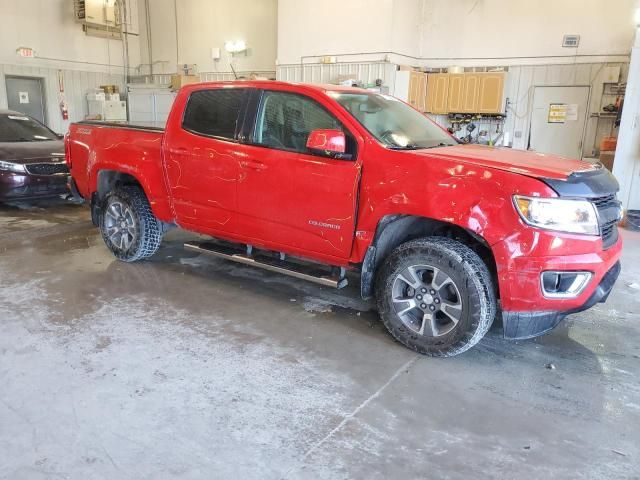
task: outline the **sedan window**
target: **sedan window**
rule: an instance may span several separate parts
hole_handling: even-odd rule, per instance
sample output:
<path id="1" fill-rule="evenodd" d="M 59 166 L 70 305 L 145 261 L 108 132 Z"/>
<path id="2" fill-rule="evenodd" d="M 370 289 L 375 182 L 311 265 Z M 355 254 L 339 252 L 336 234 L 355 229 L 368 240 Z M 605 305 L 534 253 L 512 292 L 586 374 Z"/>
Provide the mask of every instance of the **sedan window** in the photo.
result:
<path id="1" fill-rule="evenodd" d="M 27 116 L 16 114 L 2 114 L 0 117 L 0 142 L 24 142 L 47 141 L 58 140 L 55 134 L 46 127 L 33 119 Z"/>

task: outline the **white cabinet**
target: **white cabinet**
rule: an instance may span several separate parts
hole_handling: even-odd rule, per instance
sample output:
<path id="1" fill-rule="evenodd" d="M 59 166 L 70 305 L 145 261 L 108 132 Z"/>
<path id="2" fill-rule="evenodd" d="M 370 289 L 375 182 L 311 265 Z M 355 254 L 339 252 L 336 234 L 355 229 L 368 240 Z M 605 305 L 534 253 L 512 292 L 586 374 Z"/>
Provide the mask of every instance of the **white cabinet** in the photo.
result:
<path id="1" fill-rule="evenodd" d="M 125 122 L 127 119 L 127 110 L 125 101 L 115 100 L 96 100 L 88 99 L 88 108 L 89 118 L 93 118 L 109 122 Z"/>
<path id="2" fill-rule="evenodd" d="M 175 93 L 168 89 L 158 88 L 130 87 L 128 95 L 129 109 L 129 120 L 133 123 L 139 123 L 154 124 L 160 126 L 165 124 L 175 98 Z"/>

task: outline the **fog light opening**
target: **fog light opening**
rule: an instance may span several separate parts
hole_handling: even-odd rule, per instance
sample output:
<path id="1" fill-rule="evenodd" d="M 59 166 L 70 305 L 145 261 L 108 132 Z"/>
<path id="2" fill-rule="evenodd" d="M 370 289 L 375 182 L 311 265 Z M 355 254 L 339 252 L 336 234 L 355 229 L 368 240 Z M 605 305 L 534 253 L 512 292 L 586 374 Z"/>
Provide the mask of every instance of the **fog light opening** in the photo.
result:
<path id="1" fill-rule="evenodd" d="M 548 271 L 541 273 L 541 286 L 544 296 L 550 298 L 574 298 L 580 295 L 584 290 L 591 279 L 593 274 L 589 272 Z"/>

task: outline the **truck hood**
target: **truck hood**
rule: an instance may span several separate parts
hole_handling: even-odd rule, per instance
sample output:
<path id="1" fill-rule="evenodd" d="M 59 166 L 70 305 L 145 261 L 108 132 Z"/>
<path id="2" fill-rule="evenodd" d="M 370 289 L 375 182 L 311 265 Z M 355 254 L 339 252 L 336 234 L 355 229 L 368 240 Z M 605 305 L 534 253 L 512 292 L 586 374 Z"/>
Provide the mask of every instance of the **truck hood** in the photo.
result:
<path id="1" fill-rule="evenodd" d="M 0 142 L 0 160 L 22 164 L 37 161 L 41 163 L 55 162 L 59 162 L 61 158 L 64 158 L 64 145 L 63 141 L 53 140 L 51 141 L 25 142 Z"/>
<path id="2" fill-rule="evenodd" d="M 601 169 L 600 165 L 556 155 L 519 150 L 509 148 L 467 144 L 423 150 L 406 151 L 411 154 L 428 157 L 435 157 L 450 161 L 476 165 L 484 167 L 493 168 L 541 179 L 565 180 L 573 173 L 583 173 L 595 171 Z"/>

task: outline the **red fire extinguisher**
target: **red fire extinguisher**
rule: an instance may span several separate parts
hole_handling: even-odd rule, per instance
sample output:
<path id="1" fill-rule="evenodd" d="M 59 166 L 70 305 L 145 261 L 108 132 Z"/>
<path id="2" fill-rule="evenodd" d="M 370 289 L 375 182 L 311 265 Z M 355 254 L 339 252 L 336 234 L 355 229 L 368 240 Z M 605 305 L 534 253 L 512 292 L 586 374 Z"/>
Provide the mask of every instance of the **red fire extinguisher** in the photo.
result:
<path id="1" fill-rule="evenodd" d="M 68 120 L 69 118 L 69 113 L 67 104 L 65 100 L 63 98 L 60 103 L 60 108 L 63 121 L 64 120 Z"/>

